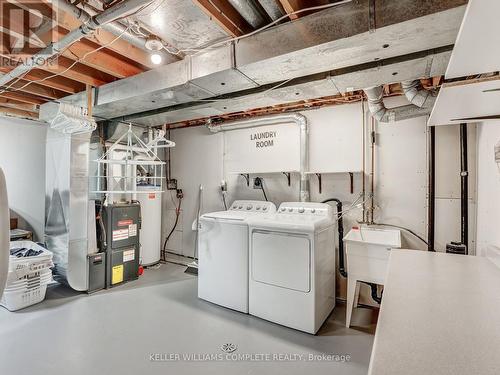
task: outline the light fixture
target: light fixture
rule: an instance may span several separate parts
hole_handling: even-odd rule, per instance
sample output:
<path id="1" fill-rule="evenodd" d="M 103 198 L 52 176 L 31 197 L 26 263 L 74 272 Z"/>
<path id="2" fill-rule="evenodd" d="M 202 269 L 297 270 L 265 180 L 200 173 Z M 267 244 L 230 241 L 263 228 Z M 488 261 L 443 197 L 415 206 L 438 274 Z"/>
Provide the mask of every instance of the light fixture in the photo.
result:
<path id="1" fill-rule="evenodd" d="M 156 65 L 158 65 L 162 63 L 162 57 L 160 53 L 159 53 L 163 48 L 163 43 L 158 37 L 151 35 L 147 38 L 147 39 L 145 43 L 145 47 L 152 52 L 150 56 L 151 62 Z"/>
<path id="2" fill-rule="evenodd" d="M 156 65 L 157 65 L 161 64 L 162 60 L 162 56 L 161 55 L 157 53 L 152 53 L 150 57 L 152 63 Z"/>

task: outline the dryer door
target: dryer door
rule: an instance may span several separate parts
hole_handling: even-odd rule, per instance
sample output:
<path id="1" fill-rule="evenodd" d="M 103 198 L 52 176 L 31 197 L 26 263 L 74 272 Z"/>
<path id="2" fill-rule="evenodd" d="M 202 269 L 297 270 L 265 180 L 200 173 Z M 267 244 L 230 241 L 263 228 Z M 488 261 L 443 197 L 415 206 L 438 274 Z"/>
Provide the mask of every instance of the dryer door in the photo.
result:
<path id="1" fill-rule="evenodd" d="M 311 288 L 311 241 L 308 235 L 295 234 L 262 230 L 253 230 L 252 235 L 251 262 L 251 276 L 254 281 L 306 293 L 310 292 Z"/>

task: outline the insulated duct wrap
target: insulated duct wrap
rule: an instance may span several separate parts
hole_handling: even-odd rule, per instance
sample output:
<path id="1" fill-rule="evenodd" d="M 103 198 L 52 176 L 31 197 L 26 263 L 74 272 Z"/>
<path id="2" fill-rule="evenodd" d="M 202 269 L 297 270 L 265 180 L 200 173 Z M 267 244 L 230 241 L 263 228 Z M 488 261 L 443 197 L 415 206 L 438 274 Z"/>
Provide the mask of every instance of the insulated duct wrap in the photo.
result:
<path id="1" fill-rule="evenodd" d="M 55 274 L 57 279 L 67 284 L 77 291 L 87 291 L 88 219 L 88 190 L 90 133 L 76 134 L 65 134 L 52 129 L 48 129 L 46 147 L 46 198 L 45 221 L 45 242 L 48 249 L 54 253 Z"/>
<path id="2" fill-rule="evenodd" d="M 429 115 L 435 102 L 435 98 L 432 93 L 422 88 L 419 80 L 413 81 L 405 81 L 401 83 L 403 91 L 410 104 L 405 106 L 388 109 L 385 105 L 383 98 L 383 86 L 377 86 L 364 89 L 364 92 L 367 97 L 369 110 L 374 119 L 382 123 L 395 122 L 422 116 Z"/>
<path id="3" fill-rule="evenodd" d="M 428 108 L 433 106 L 434 102 L 431 92 L 423 89 L 419 80 L 415 80 L 413 81 L 405 81 L 401 82 L 402 89 L 406 97 L 410 103 L 420 108 Z"/>

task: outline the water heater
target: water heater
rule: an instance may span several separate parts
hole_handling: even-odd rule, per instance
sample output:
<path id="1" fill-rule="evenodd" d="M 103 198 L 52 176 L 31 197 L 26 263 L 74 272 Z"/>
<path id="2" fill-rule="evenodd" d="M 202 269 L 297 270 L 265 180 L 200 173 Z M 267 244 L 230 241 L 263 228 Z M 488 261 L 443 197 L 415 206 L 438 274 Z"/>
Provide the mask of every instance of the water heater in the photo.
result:
<path id="1" fill-rule="evenodd" d="M 143 192 L 137 195 L 137 199 L 141 205 L 142 225 L 140 232 L 140 260 L 142 265 L 146 266 L 158 263 L 160 260 L 161 238 L 161 193 L 157 193 L 158 187 L 151 185 L 138 185 L 137 190 Z"/>

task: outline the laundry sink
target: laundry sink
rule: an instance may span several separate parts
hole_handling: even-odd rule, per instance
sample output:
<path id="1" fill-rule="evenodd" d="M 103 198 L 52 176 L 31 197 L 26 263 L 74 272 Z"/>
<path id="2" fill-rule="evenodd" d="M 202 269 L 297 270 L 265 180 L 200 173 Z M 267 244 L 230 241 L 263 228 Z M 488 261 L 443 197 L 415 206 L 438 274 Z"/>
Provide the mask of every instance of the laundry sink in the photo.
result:
<path id="1" fill-rule="evenodd" d="M 399 230 L 374 228 L 368 227 L 354 227 L 344 238 L 344 242 L 346 246 L 347 267 L 348 275 L 352 274 L 358 276 L 358 280 L 373 282 L 381 284 L 384 283 L 388 260 L 391 248 L 401 248 L 401 233 Z"/>
<path id="2" fill-rule="evenodd" d="M 353 308 L 357 305 L 357 300 L 359 296 L 359 281 L 369 282 L 384 285 L 387 271 L 390 250 L 394 248 L 401 248 L 401 231 L 392 229 L 382 229 L 370 227 L 353 227 L 344 238 L 344 242 L 346 247 L 346 255 L 348 279 L 347 301 L 346 322 L 346 326 L 349 327 Z"/>

